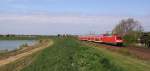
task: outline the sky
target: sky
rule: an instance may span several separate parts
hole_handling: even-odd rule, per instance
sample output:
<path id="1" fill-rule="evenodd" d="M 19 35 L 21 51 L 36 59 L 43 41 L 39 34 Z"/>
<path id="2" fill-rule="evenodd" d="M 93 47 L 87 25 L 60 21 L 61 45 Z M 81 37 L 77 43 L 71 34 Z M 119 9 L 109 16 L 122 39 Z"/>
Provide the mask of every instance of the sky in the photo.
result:
<path id="1" fill-rule="evenodd" d="M 133 18 L 141 23 L 141 24 L 144 28 L 145 31 L 150 31 L 150 0 L 0 0 L 0 34 L 40 34 L 45 35 L 66 34 L 87 34 L 91 33 L 102 34 L 106 32 L 110 32 L 122 19 Z"/>

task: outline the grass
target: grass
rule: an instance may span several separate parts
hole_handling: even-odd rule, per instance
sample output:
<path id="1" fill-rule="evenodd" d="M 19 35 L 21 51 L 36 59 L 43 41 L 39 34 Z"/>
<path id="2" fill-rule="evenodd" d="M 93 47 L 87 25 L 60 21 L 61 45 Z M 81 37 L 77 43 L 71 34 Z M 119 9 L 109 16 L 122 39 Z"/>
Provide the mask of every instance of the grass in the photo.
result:
<path id="1" fill-rule="evenodd" d="M 56 38 L 55 40 L 55 44 L 50 48 L 45 49 L 37 58 L 32 64 L 24 68 L 22 71 L 149 71 L 150 69 L 149 65 L 142 62 L 142 61 L 125 56 L 122 56 L 118 54 L 110 52 L 108 50 L 100 48 L 96 48 L 91 46 L 87 46 L 83 44 L 75 39 L 71 38 Z"/>
<path id="2" fill-rule="evenodd" d="M 95 48 L 97 49 L 103 53 L 105 53 L 105 56 L 109 58 L 110 59 L 112 59 L 110 60 L 114 62 L 118 65 L 116 66 L 122 66 L 120 67 L 124 68 L 125 71 L 149 71 L 150 69 L 149 63 L 150 65 L 149 61 L 150 63 L 150 61 L 139 60 L 139 59 L 131 57 L 132 56 L 121 55 L 123 54 L 114 53 L 102 48 Z"/>
<path id="3" fill-rule="evenodd" d="M 121 54 L 111 52 L 106 49 L 102 48 L 98 48 L 93 46 L 88 46 L 79 41 L 74 38 L 69 37 L 67 38 L 62 38 L 64 37 L 56 38 L 54 37 L 50 39 L 53 39 L 54 43 L 54 45 L 50 47 L 45 49 L 39 53 L 34 55 L 32 62 L 31 63 L 29 59 L 30 64 L 26 64 L 21 71 L 149 71 L 150 69 L 150 67 L 148 61 L 144 61 L 136 59 L 127 56 L 119 55 Z M 11 71 L 9 70 L 2 70 L 5 71 Z M 14 69 L 10 70 L 13 71 L 13 70 Z M 25 62 L 26 63 L 29 61 Z"/>

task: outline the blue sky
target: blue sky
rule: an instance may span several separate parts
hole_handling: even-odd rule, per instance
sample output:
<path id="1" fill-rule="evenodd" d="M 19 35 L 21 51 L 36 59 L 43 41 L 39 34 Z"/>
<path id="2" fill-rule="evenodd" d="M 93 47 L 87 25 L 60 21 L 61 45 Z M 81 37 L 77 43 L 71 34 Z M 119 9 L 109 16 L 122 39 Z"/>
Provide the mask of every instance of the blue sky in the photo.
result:
<path id="1" fill-rule="evenodd" d="M 150 8 L 150 0 L 4 0 L 0 2 L 0 7 L 1 5 L 0 11 L 5 12 L 29 12 L 40 11 L 55 12 L 61 13 L 62 12 L 72 12 L 79 13 L 96 14 L 110 14 L 114 15 L 115 14 L 119 14 L 124 15 L 122 14 L 129 15 L 145 15 L 149 14 Z"/>
<path id="2" fill-rule="evenodd" d="M 111 31 L 114 26 L 122 19 L 130 18 L 128 17 L 134 18 L 139 21 L 144 26 L 146 26 L 144 30 L 149 31 L 148 27 L 150 22 L 150 0 L 0 0 L 0 33 L 3 34 L 13 33 L 18 34 L 56 34 L 60 33 L 79 34 L 86 34 L 90 32 L 103 33 L 109 31 Z"/>

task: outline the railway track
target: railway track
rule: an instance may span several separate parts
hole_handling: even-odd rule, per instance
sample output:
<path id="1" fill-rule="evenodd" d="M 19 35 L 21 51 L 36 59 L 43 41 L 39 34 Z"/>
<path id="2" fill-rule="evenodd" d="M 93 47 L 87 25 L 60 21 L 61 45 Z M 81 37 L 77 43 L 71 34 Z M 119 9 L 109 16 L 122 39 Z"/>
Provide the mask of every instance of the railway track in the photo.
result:
<path id="1" fill-rule="evenodd" d="M 135 56 L 137 58 L 145 60 L 150 60 L 150 49 L 148 48 L 132 47 L 126 46 L 117 46 L 109 44 L 98 43 L 86 41 L 83 41 L 83 43 L 87 44 L 89 46 L 93 46 L 101 48 L 105 48 L 111 51 L 121 53 L 119 54 L 128 55 Z"/>
<path id="2" fill-rule="evenodd" d="M 112 44 L 101 43 L 95 42 L 84 41 L 82 42 L 89 43 L 90 45 L 101 46 L 106 47 L 110 47 L 113 48 L 111 47 L 116 48 L 123 48 L 127 46 L 119 46 Z"/>

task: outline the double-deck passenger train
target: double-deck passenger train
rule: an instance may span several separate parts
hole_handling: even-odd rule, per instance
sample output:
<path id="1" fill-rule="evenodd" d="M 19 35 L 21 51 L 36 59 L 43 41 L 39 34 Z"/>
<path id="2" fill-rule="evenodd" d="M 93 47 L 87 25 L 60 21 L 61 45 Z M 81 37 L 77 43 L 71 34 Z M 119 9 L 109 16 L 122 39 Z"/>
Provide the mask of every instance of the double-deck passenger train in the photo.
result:
<path id="1" fill-rule="evenodd" d="M 101 43 L 105 43 L 118 45 L 122 45 L 123 43 L 123 38 L 122 40 L 121 36 L 117 35 L 89 35 L 85 36 L 79 36 L 79 40 L 86 41 L 91 41 Z"/>

